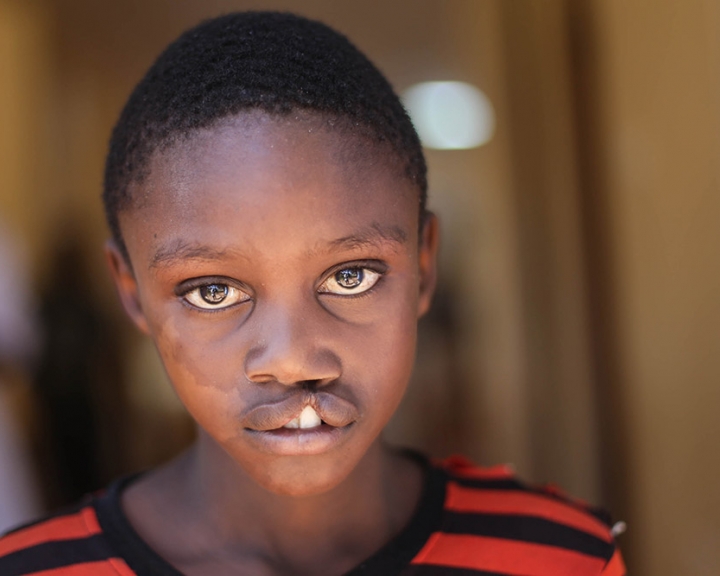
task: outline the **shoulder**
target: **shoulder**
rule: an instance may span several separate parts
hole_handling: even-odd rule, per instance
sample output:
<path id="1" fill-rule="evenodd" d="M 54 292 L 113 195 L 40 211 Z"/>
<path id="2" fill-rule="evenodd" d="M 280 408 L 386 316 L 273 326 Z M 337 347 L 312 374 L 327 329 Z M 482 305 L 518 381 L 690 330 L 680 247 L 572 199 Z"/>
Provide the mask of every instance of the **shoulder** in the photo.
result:
<path id="1" fill-rule="evenodd" d="M 612 532 L 609 517 L 580 501 L 572 499 L 552 487 L 533 487 L 518 480 L 510 467 L 479 468 L 463 458 L 455 457 L 439 463 L 447 475 L 443 523 L 414 562 L 438 564 L 493 573 L 514 574 L 592 575 L 623 576 L 625 572 Z"/>
<path id="2" fill-rule="evenodd" d="M 0 537 L 0 574 L 7 576 L 17 576 L 35 574 L 46 576 L 85 576 L 91 574 L 99 576 L 130 576 L 134 574 L 120 559 L 115 557 L 102 532 L 92 500 L 88 500 L 80 504 L 40 520 L 19 527 Z"/>

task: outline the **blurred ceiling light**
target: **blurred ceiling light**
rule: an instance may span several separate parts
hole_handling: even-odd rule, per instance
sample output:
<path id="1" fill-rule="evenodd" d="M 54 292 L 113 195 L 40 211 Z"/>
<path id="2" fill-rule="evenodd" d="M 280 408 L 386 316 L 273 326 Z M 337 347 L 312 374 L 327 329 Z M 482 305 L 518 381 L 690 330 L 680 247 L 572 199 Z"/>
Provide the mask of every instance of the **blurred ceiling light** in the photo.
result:
<path id="1" fill-rule="evenodd" d="M 455 81 L 437 81 L 416 84 L 407 89 L 401 97 L 424 146 L 435 149 L 466 149 L 480 146 L 488 142 L 493 136 L 495 125 L 494 111 L 491 103 L 485 94 L 473 85 Z"/>

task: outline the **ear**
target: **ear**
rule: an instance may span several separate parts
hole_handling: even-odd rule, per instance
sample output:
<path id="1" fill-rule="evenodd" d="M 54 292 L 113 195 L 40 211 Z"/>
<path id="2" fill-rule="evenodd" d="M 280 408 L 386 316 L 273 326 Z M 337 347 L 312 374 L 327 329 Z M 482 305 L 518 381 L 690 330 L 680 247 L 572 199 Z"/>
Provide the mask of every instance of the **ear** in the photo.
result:
<path id="1" fill-rule="evenodd" d="M 437 255 L 439 240 L 439 223 L 435 214 L 428 212 L 425 217 L 421 232 L 419 251 L 419 277 L 420 281 L 419 288 L 418 317 L 424 315 L 429 309 L 435 289 L 437 277 Z"/>
<path id="2" fill-rule="evenodd" d="M 147 321 L 142 309 L 139 297 L 137 282 L 130 266 L 114 240 L 108 240 L 105 245 L 104 250 L 107 262 L 113 279 L 121 301 L 126 312 L 135 325 L 146 334 L 150 333 Z"/>

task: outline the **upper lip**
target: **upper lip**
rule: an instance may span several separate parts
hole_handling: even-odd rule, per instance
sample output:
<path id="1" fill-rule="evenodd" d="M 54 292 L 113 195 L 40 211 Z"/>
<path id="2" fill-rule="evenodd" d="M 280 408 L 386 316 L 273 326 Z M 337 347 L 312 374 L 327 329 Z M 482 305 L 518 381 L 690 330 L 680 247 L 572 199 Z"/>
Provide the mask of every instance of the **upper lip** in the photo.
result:
<path id="1" fill-rule="evenodd" d="M 257 405 L 243 415 L 243 424 L 245 428 L 257 431 L 265 431 L 279 429 L 299 415 L 306 406 L 311 406 L 325 423 L 334 427 L 343 427 L 357 420 L 359 413 L 358 409 L 353 403 L 327 391 L 310 391 L 306 390 L 296 392 L 283 398 Z"/>

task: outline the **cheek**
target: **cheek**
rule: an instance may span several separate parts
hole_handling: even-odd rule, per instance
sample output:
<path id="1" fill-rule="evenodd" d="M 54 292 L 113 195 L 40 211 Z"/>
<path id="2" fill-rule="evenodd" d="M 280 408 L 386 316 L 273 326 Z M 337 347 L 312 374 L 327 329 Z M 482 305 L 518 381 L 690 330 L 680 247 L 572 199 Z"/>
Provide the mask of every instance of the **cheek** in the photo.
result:
<path id="1" fill-rule="evenodd" d="M 405 392 L 414 364 L 417 328 L 416 309 L 407 302 L 413 302 L 413 294 L 409 293 L 400 298 L 396 295 L 385 300 L 376 307 L 371 322 L 361 326 L 343 328 L 344 359 L 343 370 L 349 383 L 362 383 L 362 389 L 357 392 L 364 406 L 373 406 L 373 414 L 378 426 L 382 427 L 394 412 Z"/>
<path id="2" fill-rule="evenodd" d="M 174 311 L 159 319 L 155 319 L 151 324 L 151 332 L 169 376 L 176 387 L 211 388 L 225 394 L 233 389 L 238 374 L 242 374 L 237 365 L 240 356 L 237 349 L 233 344 L 233 334 L 237 326 L 237 321 L 221 323 L 210 319 L 199 319 Z"/>
<path id="3" fill-rule="evenodd" d="M 404 394 L 414 365 L 416 333 L 415 321 L 414 316 L 409 315 L 406 323 L 399 322 L 393 325 L 385 325 L 375 340 L 373 361 L 366 364 L 372 368 L 373 373 L 371 394 L 383 399 L 382 412 L 387 420 L 393 414 Z"/>
<path id="4" fill-rule="evenodd" d="M 222 341 L 209 341 L 173 317 L 169 317 L 163 322 L 154 322 L 152 328 L 159 354 L 169 378 L 178 396 L 197 423 L 218 439 L 230 438 L 238 433 L 234 428 L 241 405 L 237 382 L 239 373 L 234 365 L 235 357 L 226 351 Z"/>

